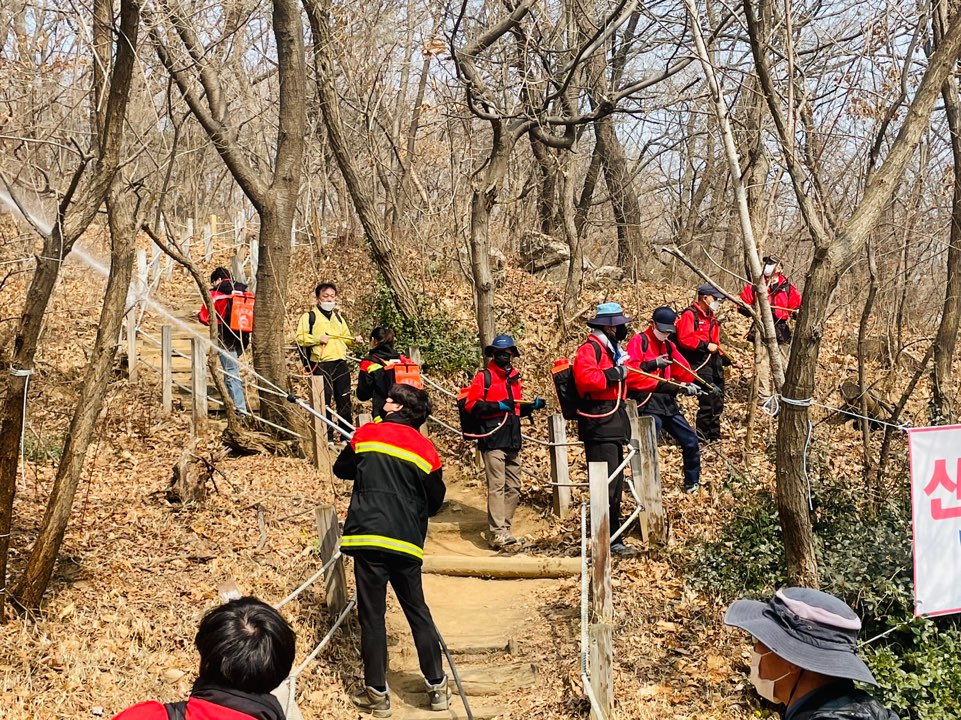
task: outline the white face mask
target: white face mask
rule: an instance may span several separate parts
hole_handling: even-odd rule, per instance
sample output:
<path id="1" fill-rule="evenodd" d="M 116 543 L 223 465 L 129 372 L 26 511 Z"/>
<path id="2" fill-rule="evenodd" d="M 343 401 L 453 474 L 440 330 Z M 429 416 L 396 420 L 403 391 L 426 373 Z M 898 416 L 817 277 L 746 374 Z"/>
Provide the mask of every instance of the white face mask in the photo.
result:
<path id="1" fill-rule="evenodd" d="M 766 264 L 763 269 L 763 273 L 765 277 L 771 277 L 774 273 L 776 266 L 775 264 Z"/>
<path id="2" fill-rule="evenodd" d="M 749 680 L 752 684 L 759 695 L 770 702 L 781 705 L 782 701 L 775 696 L 775 684 L 792 673 L 789 672 L 784 674 L 778 678 L 773 680 L 761 678 L 759 668 L 761 659 L 772 652 L 762 654 L 757 652 L 757 650 L 752 650 Z"/>
<path id="3" fill-rule="evenodd" d="M 655 327 L 653 331 L 654 335 L 659 341 L 663 342 L 668 339 L 670 334 L 663 332 L 659 330 Z"/>
<path id="4" fill-rule="evenodd" d="M 710 303 L 709 307 L 711 311 L 715 313 L 720 309 L 721 305 L 721 301 L 719 300 L 714 300 L 714 301 Z"/>
<path id="5" fill-rule="evenodd" d="M 330 312 L 334 310 L 336 306 L 336 301 L 331 301 L 329 302 L 320 302 L 319 305 L 320 309 L 326 312 Z"/>

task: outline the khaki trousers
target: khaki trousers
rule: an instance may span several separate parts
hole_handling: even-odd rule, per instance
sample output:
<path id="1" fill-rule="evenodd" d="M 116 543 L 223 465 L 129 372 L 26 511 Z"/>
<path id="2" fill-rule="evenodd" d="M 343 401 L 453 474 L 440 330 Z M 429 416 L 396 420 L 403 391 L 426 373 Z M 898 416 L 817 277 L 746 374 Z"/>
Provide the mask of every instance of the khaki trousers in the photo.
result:
<path id="1" fill-rule="evenodd" d="M 519 460 L 519 451 L 496 450 L 484 450 L 483 454 L 488 490 L 488 522 L 491 533 L 496 536 L 510 533 L 513 515 L 519 503 L 521 484 L 521 466 Z"/>

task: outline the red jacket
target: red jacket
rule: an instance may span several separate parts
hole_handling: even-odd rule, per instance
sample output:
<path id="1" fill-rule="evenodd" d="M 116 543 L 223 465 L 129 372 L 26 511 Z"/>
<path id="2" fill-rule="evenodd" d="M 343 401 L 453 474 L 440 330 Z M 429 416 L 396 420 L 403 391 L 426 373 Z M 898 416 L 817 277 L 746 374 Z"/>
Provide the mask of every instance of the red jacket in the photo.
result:
<path id="1" fill-rule="evenodd" d="M 676 323 L 677 347 L 688 356 L 692 353 L 708 353 L 708 343 L 720 344 L 719 324 L 714 313 L 709 309 L 705 312 L 697 302 L 680 313 Z"/>
<path id="2" fill-rule="evenodd" d="M 478 439 L 478 446 L 481 451 L 492 450 L 520 450 L 522 442 L 520 418 L 531 414 L 534 406 L 530 403 L 522 403 L 522 387 L 520 374 L 514 367 L 507 372 L 491 360 L 486 369 L 477 373 L 467 391 L 464 409 L 480 418 L 485 433 L 493 431 L 491 435 Z M 513 400 L 513 410 L 505 421 L 505 411 L 498 407 L 498 402 Z"/>
<path id="3" fill-rule="evenodd" d="M 575 383 L 579 396 L 583 399 L 616 401 L 618 395 L 618 383 L 610 381 L 605 371 L 616 365 L 610 353 L 599 339 L 591 335 L 585 343 L 580 346 L 575 357 L 573 368 Z M 647 384 L 656 383 L 628 370 L 626 378 L 620 385 L 620 399 L 626 398 L 628 391 L 643 389 Z M 637 369 L 638 365 L 631 359 L 625 365 Z"/>
<path id="4" fill-rule="evenodd" d="M 689 383 L 695 380 L 689 364 L 670 340 L 659 341 L 654 334 L 652 325 L 641 333 L 635 334 L 628 344 L 628 352 L 633 362 L 643 369 L 643 365 L 665 353 L 676 362 L 662 369 L 650 367 L 644 371 L 661 379 L 678 383 Z M 670 415 L 679 412 L 674 397 L 677 391 L 677 386 L 659 382 L 653 378 L 643 377 L 644 383 L 637 401 L 649 411 Z"/>
<path id="5" fill-rule="evenodd" d="M 249 333 L 243 333 L 241 338 L 224 323 L 228 305 L 231 299 L 231 295 L 235 289 L 239 291 L 247 291 L 247 286 L 242 283 L 233 283 L 228 280 L 223 280 L 211 292 L 217 319 L 220 339 L 223 345 L 229 349 L 242 353 L 246 348 L 249 341 Z M 198 321 L 205 325 L 209 325 L 210 319 L 210 314 L 206 304 L 203 304 L 197 314 Z"/>
<path id="6" fill-rule="evenodd" d="M 775 320 L 787 321 L 800 306 L 802 299 L 801 295 L 797 289 L 784 275 L 779 273 L 768 281 L 768 295 Z M 753 285 L 747 284 L 739 296 L 747 305 L 753 305 L 755 301 L 755 293 Z"/>
<path id="7" fill-rule="evenodd" d="M 253 716 L 230 708 L 197 698 L 188 699 L 186 710 L 186 720 L 251 720 Z M 137 704 L 119 713 L 113 720 L 168 720 L 168 714 L 163 704 L 155 701 L 150 701 Z"/>

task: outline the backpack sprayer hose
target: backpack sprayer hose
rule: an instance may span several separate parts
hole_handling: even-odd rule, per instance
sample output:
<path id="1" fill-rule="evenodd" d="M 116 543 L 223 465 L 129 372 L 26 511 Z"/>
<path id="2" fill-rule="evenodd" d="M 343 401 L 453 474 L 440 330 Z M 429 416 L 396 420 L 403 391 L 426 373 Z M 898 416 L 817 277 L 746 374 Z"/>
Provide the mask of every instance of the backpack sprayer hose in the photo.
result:
<path id="1" fill-rule="evenodd" d="M 459 694 L 463 703 L 468 720 L 473 720 L 473 715 L 471 710 L 457 670 L 451 654 L 435 623 L 434 628 L 443 652 L 446 657 Z"/>

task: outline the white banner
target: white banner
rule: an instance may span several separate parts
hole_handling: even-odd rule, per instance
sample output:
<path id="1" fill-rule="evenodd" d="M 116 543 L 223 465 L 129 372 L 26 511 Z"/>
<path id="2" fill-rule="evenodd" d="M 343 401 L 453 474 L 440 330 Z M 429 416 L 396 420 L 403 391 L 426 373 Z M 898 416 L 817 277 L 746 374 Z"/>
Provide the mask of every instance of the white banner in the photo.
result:
<path id="1" fill-rule="evenodd" d="M 961 426 L 926 427 L 908 430 L 911 467 L 912 494 L 915 603 L 915 614 L 929 616 L 961 612 Z"/>

